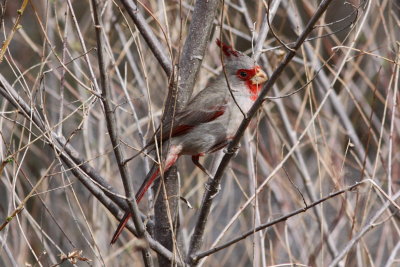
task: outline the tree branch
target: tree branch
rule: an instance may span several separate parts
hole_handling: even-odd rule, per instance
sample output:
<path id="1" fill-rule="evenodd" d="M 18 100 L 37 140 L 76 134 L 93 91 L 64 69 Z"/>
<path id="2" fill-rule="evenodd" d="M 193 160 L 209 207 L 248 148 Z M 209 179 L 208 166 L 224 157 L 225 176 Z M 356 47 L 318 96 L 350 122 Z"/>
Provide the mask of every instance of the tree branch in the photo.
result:
<path id="1" fill-rule="evenodd" d="M 161 66 L 164 70 L 167 76 L 171 75 L 173 70 L 171 60 L 167 57 L 161 44 L 155 36 L 144 18 L 139 11 L 137 5 L 136 7 L 135 1 L 129 0 L 120 0 L 131 18 L 134 22 L 137 28 L 143 37 L 156 58 L 159 62 Z"/>
<path id="2" fill-rule="evenodd" d="M 107 127 L 109 135 L 113 148 L 114 153 L 124 187 L 128 206 L 139 238 L 145 237 L 145 228 L 140 216 L 140 212 L 134 197 L 132 181 L 130 178 L 129 172 L 125 163 L 124 165 L 124 155 L 121 147 L 119 143 L 119 137 L 116 118 L 114 112 L 114 108 L 112 104 L 111 93 L 111 87 L 109 77 L 107 73 L 109 62 L 106 55 L 106 47 L 102 31 L 102 24 L 100 21 L 98 4 L 96 0 L 92 0 L 93 13 L 94 17 L 96 37 L 97 41 L 98 65 L 99 65 L 101 89 L 101 100 L 104 108 Z M 144 260 L 145 266 L 153 266 L 153 263 L 150 251 L 146 248 L 142 250 L 142 255 Z"/>
<path id="3" fill-rule="evenodd" d="M 302 208 L 296 210 L 286 215 L 280 217 L 267 223 L 262 224 L 254 229 L 252 229 L 242 234 L 238 237 L 234 238 L 226 243 L 203 252 L 196 254 L 193 258 L 194 261 L 197 261 L 216 252 L 228 247 L 246 238 L 251 235 L 255 234 L 257 232 L 272 226 L 278 223 L 285 221 L 290 218 L 301 213 L 305 212 L 310 209 L 325 201 L 337 196 L 345 192 L 351 191 L 366 181 L 362 181 L 354 184 L 346 188 L 332 193 Z"/>
<path id="4" fill-rule="evenodd" d="M 185 42 L 177 71 L 177 75 L 171 75 L 169 90 L 165 107 L 164 120 L 172 120 L 176 111 L 182 109 L 191 97 L 196 79 L 198 75 L 212 29 L 215 16 L 219 2 L 218 0 L 211 0 L 207 1 L 201 0 L 196 1 L 196 2 L 189 28 L 189 32 Z M 162 244 L 172 251 L 174 251 L 174 237 L 176 237 L 177 229 L 173 230 L 174 221 L 178 219 L 179 183 L 176 172 L 176 168 L 172 168 L 164 178 L 164 184 L 160 183 L 162 187 L 165 186 L 166 197 L 162 188 L 155 204 L 155 227 L 157 230 L 157 240 Z M 171 265 L 171 262 L 159 256 L 160 266 Z M 156 183 L 154 188 L 159 188 L 158 183 Z M 168 206 L 166 201 L 168 198 Z"/>
<path id="5" fill-rule="evenodd" d="M 213 27 L 213 23 L 219 4 L 219 0 L 212 0 L 206 1 L 198 0 L 195 5 L 189 30 L 189 32 L 184 45 L 179 65 L 179 74 L 180 78 L 179 83 L 179 90 L 178 103 L 186 104 L 191 97 L 196 79 L 198 75 L 211 33 Z"/>
<path id="6" fill-rule="evenodd" d="M 78 152 L 69 144 L 68 144 L 63 136 L 60 136 L 51 130 L 47 130 L 40 117 L 39 113 L 30 107 L 18 94 L 15 90 L 4 78 L 0 73 L 0 93 L 6 99 L 28 119 L 32 121 L 40 131 L 44 134 L 48 133 L 54 141 L 50 140 L 46 140 L 49 146 L 59 153 L 59 155 L 65 164 L 84 186 L 118 219 L 122 219 L 123 211 L 129 209 L 126 201 L 119 197 L 115 190 L 111 187 L 101 175 L 84 160 L 80 156 Z M 146 233 L 146 239 L 153 250 L 181 266 L 184 264 L 176 260 L 172 253 L 158 242 L 153 239 Z M 127 228 L 135 235 L 137 235 L 132 223 L 128 223 Z M 118 206 L 123 209 L 118 209 Z"/>

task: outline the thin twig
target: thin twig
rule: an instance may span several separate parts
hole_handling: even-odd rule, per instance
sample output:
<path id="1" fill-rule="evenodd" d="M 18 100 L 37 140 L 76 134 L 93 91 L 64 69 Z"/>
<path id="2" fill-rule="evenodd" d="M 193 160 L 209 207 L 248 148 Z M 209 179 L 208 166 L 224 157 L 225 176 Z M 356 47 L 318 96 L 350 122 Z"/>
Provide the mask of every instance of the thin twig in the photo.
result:
<path id="1" fill-rule="evenodd" d="M 337 266 L 340 262 L 353 247 L 363 236 L 375 227 L 379 225 L 380 224 L 376 222 L 388 208 L 390 205 L 392 203 L 400 197 L 400 191 L 399 191 L 395 194 L 393 194 L 391 198 L 382 205 L 382 206 L 374 215 L 364 227 L 349 241 L 348 241 L 346 245 L 338 255 L 330 262 L 329 267 L 333 267 Z"/>
<path id="2" fill-rule="evenodd" d="M 139 238 L 145 237 L 145 228 L 140 216 L 140 212 L 134 197 L 132 182 L 132 180 L 129 174 L 127 166 L 124 162 L 124 155 L 119 142 L 119 137 L 116 118 L 112 104 L 111 93 L 111 86 L 108 74 L 107 73 L 109 62 L 106 57 L 106 48 L 102 28 L 102 24 L 100 21 L 98 4 L 96 0 L 92 0 L 92 3 L 97 43 L 98 61 L 100 73 L 101 91 L 101 99 L 105 111 L 105 115 L 109 136 L 114 149 L 115 158 L 116 158 L 121 177 L 124 187 L 128 206 Z M 153 263 L 150 251 L 145 248 L 142 252 L 145 266 L 153 267 Z"/>
<path id="3" fill-rule="evenodd" d="M 9 35 L 2 45 L 1 49 L 0 50 L 0 63 L 2 62 L 5 54 L 10 44 L 13 37 L 18 30 L 22 27 L 20 24 L 21 19 L 24 12 L 29 1 L 30 0 L 24 0 L 22 4 L 20 9 L 17 10 L 17 17 L 15 22 Z"/>
<path id="4" fill-rule="evenodd" d="M 226 248 L 252 235 L 256 232 L 263 230 L 276 224 L 288 220 L 288 219 L 306 211 L 326 201 L 343 193 L 354 190 L 357 187 L 366 181 L 361 181 L 363 182 L 358 182 L 346 188 L 332 193 L 302 208 L 300 208 L 283 216 L 273 220 L 267 223 L 261 224 L 261 225 L 242 234 L 238 237 L 234 238 L 231 240 L 219 246 L 213 248 L 209 250 L 199 253 L 194 256 L 194 260 L 198 260 L 205 257 L 215 253 L 216 252 Z"/>
<path id="5" fill-rule="evenodd" d="M 65 164 L 69 167 L 71 171 L 80 181 L 113 215 L 121 220 L 123 215 L 121 211 L 127 210 L 128 208 L 126 201 L 118 197 L 116 192 L 95 169 L 82 159 L 78 152 L 69 144 L 68 144 L 63 136 L 57 136 L 53 131 L 48 134 L 53 138 L 54 142 L 47 143 L 56 150 Z M 46 132 L 45 128 L 38 113 L 32 110 L 30 106 L 26 103 L 8 83 L 1 74 L 0 77 L 0 94 L 12 104 L 15 108 L 19 109 L 26 118 L 31 118 L 33 121 L 41 131 Z M 174 259 L 174 255 L 159 243 L 146 234 L 146 238 L 151 248 L 166 257 L 172 260 Z M 127 223 L 127 227 L 133 234 L 137 234 L 131 223 Z M 181 262 L 175 261 L 181 267 Z"/>
<path id="6" fill-rule="evenodd" d="M 172 75 L 172 69 L 173 71 L 171 60 L 166 56 L 164 52 L 164 48 L 163 48 L 144 18 L 139 11 L 136 5 L 133 1 L 127 0 L 121 0 L 122 3 L 138 29 L 156 58 L 168 76 Z"/>

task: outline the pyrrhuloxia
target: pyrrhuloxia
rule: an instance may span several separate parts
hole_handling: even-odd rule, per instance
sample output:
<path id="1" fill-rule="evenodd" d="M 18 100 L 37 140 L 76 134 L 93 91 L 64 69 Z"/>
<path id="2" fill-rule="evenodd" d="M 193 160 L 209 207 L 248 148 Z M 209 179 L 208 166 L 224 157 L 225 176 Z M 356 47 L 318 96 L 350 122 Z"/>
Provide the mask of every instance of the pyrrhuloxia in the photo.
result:
<path id="1" fill-rule="evenodd" d="M 173 122 L 163 124 L 162 133 L 156 133 L 157 144 L 163 143 L 162 148 L 166 153 L 161 167 L 154 165 L 148 174 L 136 195 L 136 200 L 138 204 L 147 190 L 160 174 L 160 168 L 164 173 L 172 166 L 181 155 L 191 155 L 193 161 L 203 172 L 207 173 L 198 161 L 200 156 L 214 152 L 226 146 L 237 130 L 243 118 L 242 111 L 247 112 L 257 97 L 262 83 L 267 80 L 266 74 L 254 60 L 217 40 L 218 45 L 224 54 L 225 72 L 223 72 L 208 86 L 197 94 L 194 98 L 190 100 L 186 107 L 177 113 Z M 121 221 L 110 243 L 115 243 L 132 214 L 128 211 Z M 155 145 L 155 137 L 145 146 L 151 150 Z"/>

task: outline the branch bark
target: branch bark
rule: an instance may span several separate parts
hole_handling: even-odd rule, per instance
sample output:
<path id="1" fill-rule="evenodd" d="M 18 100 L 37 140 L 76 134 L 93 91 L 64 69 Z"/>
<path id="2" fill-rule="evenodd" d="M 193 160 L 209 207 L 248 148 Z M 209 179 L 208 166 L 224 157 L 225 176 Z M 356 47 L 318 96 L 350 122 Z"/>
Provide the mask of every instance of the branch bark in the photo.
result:
<path id="1" fill-rule="evenodd" d="M 164 52 L 165 50 L 161 44 L 155 36 L 149 25 L 148 25 L 146 21 L 139 11 L 137 5 L 136 7 L 135 1 L 129 0 L 121 0 L 121 2 L 130 16 L 134 22 L 137 28 L 143 37 L 156 58 L 159 62 L 161 66 L 164 70 L 168 77 L 171 76 L 173 70 L 171 61 Z"/>
<path id="2" fill-rule="evenodd" d="M 132 181 L 126 164 L 124 162 L 125 160 L 123 151 L 120 145 L 117 123 L 115 115 L 115 108 L 112 104 L 111 93 L 111 87 L 109 77 L 107 73 L 107 70 L 109 66 L 109 60 L 107 60 L 107 54 L 106 47 L 102 30 L 102 23 L 100 22 L 99 9 L 98 4 L 96 0 L 92 0 L 93 13 L 94 17 L 96 37 L 97 41 L 98 65 L 99 65 L 101 88 L 101 99 L 104 109 L 107 127 L 109 135 L 113 148 L 114 153 L 124 187 L 128 206 L 132 215 L 132 218 L 139 238 L 144 238 L 146 230 L 140 216 L 140 212 L 134 197 Z M 153 266 L 153 263 L 150 251 L 146 248 L 143 248 L 142 254 L 145 266 Z"/>
<path id="3" fill-rule="evenodd" d="M 200 259 L 215 253 L 232 245 L 248 237 L 249 236 L 254 234 L 259 231 L 263 230 L 272 226 L 278 223 L 283 222 L 294 216 L 304 212 L 326 201 L 343 193 L 351 191 L 355 189 L 366 181 L 361 181 L 363 182 L 358 182 L 341 190 L 331 193 L 324 197 L 317 200 L 309 205 L 291 212 L 288 214 L 280 217 L 267 223 L 264 223 L 255 228 L 248 231 L 242 234 L 238 237 L 234 238 L 227 242 L 217 247 L 212 248 L 208 250 L 197 254 L 194 258 L 195 261 L 200 260 Z"/>
<path id="4" fill-rule="evenodd" d="M 213 22 L 216 15 L 219 4 L 219 1 L 215 0 L 204 1 L 198 0 L 195 5 L 189 30 L 189 32 L 184 45 L 179 65 L 179 89 L 178 104 L 181 103 L 181 106 L 185 105 L 192 95 L 194 85 L 198 75 L 211 33 L 213 26 Z"/>
<path id="5" fill-rule="evenodd" d="M 163 120 L 171 120 L 176 112 L 185 106 L 192 94 L 195 82 L 199 72 L 211 32 L 214 20 L 219 3 L 219 0 L 211 0 L 207 1 L 199 0 L 196 2 L 191 21 L 188 35 L 185 42 L 177 71 L 177 75 L 171 75 L 170 88 L 167 98 Z M 178 231 L 170 224 L 179 225 L 174 223 L 178 218 L 179 185 L 177 177 L 176 168 L 172 168 L 164 178 L 165 191 L 167 195 L 166 197 L 162 187 L 155 204 L 155 229 L 157 229 L 157 240 L 166 247 L 172 251 L 174 251 L 175 238 Z M 159 257 L 160 266 L 170 266 L 171 262 L 163 256 Z M 157 184 L 153 188 L 160 188 Z M 166 201 L 168 198 L 168 206 Z"/>

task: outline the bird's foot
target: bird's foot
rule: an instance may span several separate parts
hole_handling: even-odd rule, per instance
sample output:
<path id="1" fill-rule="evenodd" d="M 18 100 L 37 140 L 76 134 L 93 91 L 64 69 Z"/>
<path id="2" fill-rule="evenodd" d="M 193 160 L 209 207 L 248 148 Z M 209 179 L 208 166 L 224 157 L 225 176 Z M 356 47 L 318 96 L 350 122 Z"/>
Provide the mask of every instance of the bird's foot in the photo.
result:
<path id="1" fill-rule="evenodd" d="M 238 153 L 239 149 L 241 146 L 239 143 L 238 145 L 233 147 L 234 148 L 229 148 L 229 144 L 228 147 L 224 148 L 223 151 L 226 154 L 233 154 L 233 157 L 236 157 Z"/>
<path id="2" fill-rule="evenodd" d="M 206 168 L 201 165 L 199 161 L 199 157 L 203 155 L 201 154 L 197 155 L 192 156 L 192 160 L 195 165 L 196 166 L 205 174 L 210 178 L 213 179 L 213 176 L 208 172 Z"/>
<path id="3" fill-rule="evenodd" d="M 217 187 L 217 191 L 212 195 L 211 196 L 210 198 L 212 199 L 219 193 L 221 189 L 221 185 L 218 183 Z M 208 182 L 204 184 L 204 186 L 207 191 L 211 191 L 211 189 L 209 184 Z"/>

